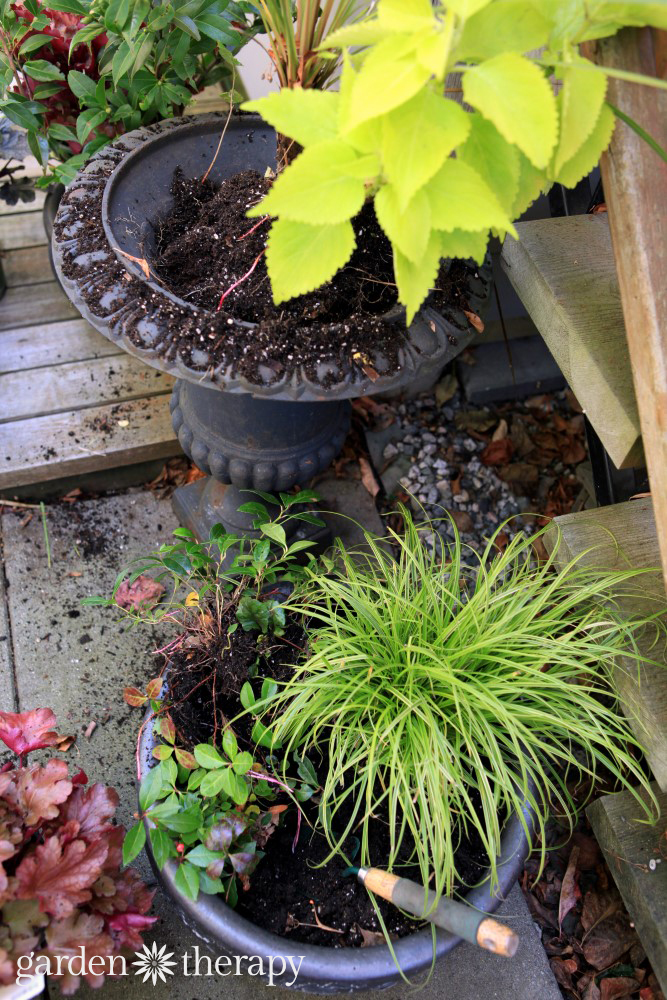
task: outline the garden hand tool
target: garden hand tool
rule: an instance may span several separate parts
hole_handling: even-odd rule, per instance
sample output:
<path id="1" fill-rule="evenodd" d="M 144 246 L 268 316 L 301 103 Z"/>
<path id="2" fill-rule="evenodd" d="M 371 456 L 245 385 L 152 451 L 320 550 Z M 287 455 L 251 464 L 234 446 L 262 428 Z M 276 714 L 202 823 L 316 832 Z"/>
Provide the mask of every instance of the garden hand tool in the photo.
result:
<path id="1" fill-rule="evenodd" d="M 513 930 L 491 917 L 464 903 L 442 896 L 435 906 L 437 896 L 433 890 L 425 891 L 423 886 L 380 869 L 349 866 L 344 874 L 356 874 L 358 880 L 369 890 L 404 910 L 489 951 L 509 957 L 515 954 L 519 944 L 519 937 Z"/>

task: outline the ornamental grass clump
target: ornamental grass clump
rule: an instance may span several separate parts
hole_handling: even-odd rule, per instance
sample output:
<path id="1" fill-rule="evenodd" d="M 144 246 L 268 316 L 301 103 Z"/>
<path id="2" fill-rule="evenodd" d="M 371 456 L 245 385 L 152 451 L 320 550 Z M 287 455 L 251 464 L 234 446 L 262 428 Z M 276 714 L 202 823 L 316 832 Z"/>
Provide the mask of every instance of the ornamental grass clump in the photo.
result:
<path id="1" fill-rule="evenodd" d="M 642 761 L 642 749 L 621 710 L 613 683 L 613 666 L 621 656 L 638 669 L 643 659 L 637 643 L 641 631 L 658 638 L 662 608 L 630 618 L 620 605 L 640 587 L 649 570 L 597 571 L 572 560 L 562 571 L 555 571 L 554 553 L 544 563 L 535 560 L 531 539 L 519 533 L 501 553 L 492 537 L 481 557 L 456 539 L 443 563 L 421 543 L 420 529 L 405 510 L 405 534 L 390 531 L 391 544 L 366 534 L 366 552 L 350 553 L 340 544 L 327 572 L 309 571 L 309 583 L 291 607 L 304 613 L 312 624 L 308 656 L 271 704 L 272 729 L 285 754 L 318 752 L 329 762 L 321 798 L 320 817 L 333 856 L 353 832 L 361 839 L 360 864 L 395 868 L 411 841 L 424 884 L 449 895 L 461 881 L 454 858 L 461 840 L 479 836 L 495 882 L 503 828 L 513 812 L 521 816 L 525 802 L 534 807 L 537 839 L 544 854 L 546 820 L 551 809 L 564 814 L 572 823 L 586 795 L 572 793 L 578 785 L 592 789 L 601 775 L 630 790 L 649 820 L 658 812 Z M 390 858 L 369 857 L 369 823 L 382 814 L 389 818 Z"/>

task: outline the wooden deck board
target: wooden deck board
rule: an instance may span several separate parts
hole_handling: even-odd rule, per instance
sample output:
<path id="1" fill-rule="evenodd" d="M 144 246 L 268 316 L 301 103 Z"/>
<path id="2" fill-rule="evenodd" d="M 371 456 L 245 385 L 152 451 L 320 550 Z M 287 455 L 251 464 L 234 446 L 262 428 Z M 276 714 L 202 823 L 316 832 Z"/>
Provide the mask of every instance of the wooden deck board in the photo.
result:
<path id="1" fill-rule="evenodd" d="M 554 525 L 561 530 L 561 544 L 555 560 L 560 567 L 581 554 L 581 565 L 618 569 L 634 567 L 655 568 L 656 573 L 642 579 L 635 596 L 626 602 L 628 609 L 640 614 L 651 613 L 664 609 L 665 595 L 653 506 L 650 498 L 643 498 L 620 504 L 582 511 L 555 518 Z M 637 737 L 647 750 L 647 758 L 655 777 L 663 790 L 667 791 L 667 643 L 663 636 L 655 643 L 655 630 L 648 630 L 639 643 L 642 653 L 657 663 L 644 665 L 638 676 L 637 663 L 629 658 L 617 664 L 614 677 L 622 705 Z M 546 535 L 547 548 L 553 547 L 556 535 L 554 530 Z"/>
<path id="2" fill-rule="evenodd" d="M 6 220 L 3 218 L 0 228 L 0 251 L 10 251 L 19 248 L 46 245 L 47 239 L 43 224 L 41 212 L 26 211 L 8 216 Z"/>
<path id="3" fill-rule="evenodd" d="M 167 395 L 153 397 L 30 418 L 0 425 L 0 489 L 5 490 L 28 483 L 46 482 L 70 476 L 172 456 L 180 453 L 180 447 L 172 431 Z"/>
<path id="4" fill-rule="evenodd" d="M 612 874 L 636 928 L 641 941 L 663 990 L 667 991 L 667 862 L 664 856 L 664 818 L 667 814 L 667 795 L 654 786 L 661 809 L 663 820 L 655 827 L 638 821 L 644 817 L 641 808 L 629 792 L 604 796 L 588 806 L 587 813 Z"/>
<path id="5" fill-rule="evenodd" d="M 0 375 L 15 371 L 21 372 L 31 368 L 48 367 L 65 363 L 121 354 L 121 349 L 98 332 L 85 319 L 79 318 L 0 331 Z"/>
<path id="6" fill-rule="evenodd" d="M 0 331 L 17 329 L 23 326 L 42 324 L 81 317 L 55 280 L 30 285 L 27 289 L 21 286 L 9 287 L 0 302 Z"/>
<path id="7" fill-rule="evenodd" d="M 82 360 L 59 365 L 57 369 L 45 367 L 13 372 L 0 376 L 0 423 L 70 411 L 74 403 L 79 410 L 114 400 L 121 401 L 164 394 L 171 391 L 175 379 L 124 353 L 108 357 Z"/>
<path id="8" fill-rule="evenodd" d="M 505 239 L 501 258 L 505 271 L 613 461 L 619 468 L 639 466 L 643 460 L 641 433 L 617 275 L 608 222 L 606 215 L 583 215 L 517 223 L 520 240 Z"/>
<path id="9" fill-rule="evenodd" d="M 51 274 L 41 212 L 42 196 L 20 211 L 0 212 L 0 249 L 8 289 L 0 300 L 0 490 L 25 490 L 30 487 L 120 469 L 180 454 L 180 447 L 172 429 L 168 403 L 173 379 L 129 356 L 82 319 Z"/>
<path id="10" fill-rule="evenodd" d="M 45 245 L 19 249 L 3 252 L 1 261 L 5 276 L 6 285 L 10 287 L 31 285 L 48 281 L 53 277 L 50 265 L 48 247 Z M 0 302 L 0 312 L 3 306 Z"/>

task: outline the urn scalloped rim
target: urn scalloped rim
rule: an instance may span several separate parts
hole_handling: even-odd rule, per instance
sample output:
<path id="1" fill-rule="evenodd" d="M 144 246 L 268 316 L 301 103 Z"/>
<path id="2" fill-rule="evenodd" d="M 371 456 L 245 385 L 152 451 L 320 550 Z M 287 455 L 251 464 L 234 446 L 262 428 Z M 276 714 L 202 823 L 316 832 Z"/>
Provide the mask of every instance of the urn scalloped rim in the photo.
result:
<path id="1" fill-rule="evenodd" d="M 201 315 L 203 323 L 212 314 L 178 298 L 155 281 L 146 279 L 128 247 L 142 246 L 158 216 L 148 214 L 141 222 L 118 214 L 118 192 L 124 197 L 133 183 L 146 197 L 134 199 L 139 215 L 156 205 L 156 190 L 164 203 L 165 193 L 154 177 L 168 178 L 182 155 L 196 142 L 200 162 L 208 162 L 208 148 L 215 149 L 225 115 L 215 113 L 168 120 L 130 132 L 92 156 L 65 191 L 55 222 L 52 241 L 55 267 L 63 288 L 86 320 L 109 339 L 148 364 L 178 378 L 230 392 L 243 392 L 274 399 L 309 401 L 341 399 L 397 391 L 431 370 L 437 373 L 473 339 L 474 331 L 462 310 L 452 308 L 446 315 L 426 304 L 410 326 L 400 353 L 400 370 L 387 375 L 387 360 L 378 353 L 370 359 L 379 375 L 373 382 L 356 365 L 343 372 L 328 365 L 312 380 L 302 367 L 277 378 L 272 371 L 261 384 L 235 372 L 233 364 L 212 364 L 205 350 L 190 364 L 179 355 L 167 361 L 155 347 L 165 330 L 165 311 L 179 310 L 183 316 Z M 275 134 L 256 114 L 231 118 L 225 137 L 229 156 L 218 158 L 212 176 L 221 179 L 243 168 L 244 157 L 255 157 L 255 163 L 265 163 L 275 155 Z M 489 254 L 481 268 L 469 267 L 468 290 L 470 309 L 480 314 L 489 301 L 492 280 Z M 395 308 L 387 317 L 402 323 L 404 310 Z M 74 278 L 64 273 L 65 263 L 81 270 Z M 85 228 L 86 250 L 79 246 L 79 237 Z M 253 326 L 235 319 L 234 324 Z"/>

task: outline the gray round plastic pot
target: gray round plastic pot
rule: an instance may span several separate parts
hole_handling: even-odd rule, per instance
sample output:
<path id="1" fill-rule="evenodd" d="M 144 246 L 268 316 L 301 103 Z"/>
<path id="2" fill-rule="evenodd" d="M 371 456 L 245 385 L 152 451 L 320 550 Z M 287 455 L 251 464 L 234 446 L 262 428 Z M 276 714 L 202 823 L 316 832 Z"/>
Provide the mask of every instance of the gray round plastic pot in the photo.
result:
<path id="1" fill-rule="evenodd" d="M 297 978 L 290 988 L 302 992 L 322 995 L 388 988 L 399 983 L 402 978 L 387 945 L 364 948 L 331 948 L 302 944 L 271 933 L 255 925 L 227 905 L 220 897 L 200 894 L 196 902 L 188 899 L 175 886 L 176 863 L 171 861 L 162 869 L 158 868 L 147 836 L 146 850 L 160 886 L 170 898 L 183 922 L 217 955 L 261 956 L 266 971 L 269 958 L 273 958 L 273 969 L 280 970 L 283 956 L 288 975 L 290 967 L 288 956 L 292 956 L 296 964 L 302 958 Z M 488 913 L 494 913 L 506 897 L 521 873 L 530 848 L 520 816 L 515 815 L 505 827 L 498 863 L 498 889 L 492 894 L 489 877 L 467 894 L 468 904 Z M 415 982 L 421 980 L 431 965 L 433 957 L 432 932 L 428 927 L 392 943 L 404 976 Z M 146 724 L 140 746 L 140 764 L 142 777 L 155 762 L 151 752 L 157 741 L 152 733 L 152 726 Z M 436 956 L 442 960 L 462 939 L 439 930 L 436 939 Z M 532 829 L 533 813 L 527 802 L 522 813 L 527 826 Z M 287 985 L 287 974 L 284 983 L 277 979 L 274 985 Z"/>

